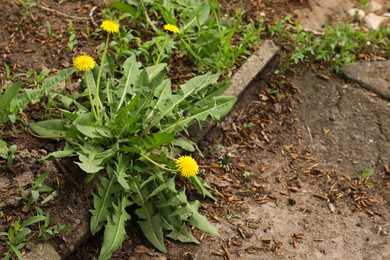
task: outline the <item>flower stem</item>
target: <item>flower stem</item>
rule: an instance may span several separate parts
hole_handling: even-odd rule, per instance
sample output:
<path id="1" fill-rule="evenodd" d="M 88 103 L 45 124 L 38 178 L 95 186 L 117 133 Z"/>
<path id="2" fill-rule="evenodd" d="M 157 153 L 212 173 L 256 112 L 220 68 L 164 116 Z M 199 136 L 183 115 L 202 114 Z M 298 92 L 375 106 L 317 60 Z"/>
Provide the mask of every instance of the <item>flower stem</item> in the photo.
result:
<path id="1" fill-rule="evenodd" d="M 140 154 L 141 156 L 142 157 L 153 164 L 162 169 L 167 171 L 174 172 L 178 172 L 178 170 L 170 169 L 163 166 L 154 161 L 145 155 L 144 154 Z"/>
<path id="2" fill-rule="evenodd" d="M 94 115 L 96 120 L 98 120 L 98 118 L 95 108 L 93 101 L 91 90 L 90 85 L 89 87 L 89 82 L 88 78 L 87 71 L 85 71 L 85 76 L 86 84 L 88 92 L 88 96 L 90 101 L 91 107 L 91 109 Z"/>
<path id="3" fill-rule="evenodd" d="M 155 63 L 154 70 L 151 78 L 152 80 L 155 75 L 156 70 L 161 58 L 163 52 L 164 52 L 168 38 L 168 34 L 165 38 L 165 40 L 162 48 L 159 53 L 159 54 Z"/>
<path id="4" fill-rule="evenodd" d="M 106 55 L 108 47 L 109 39 L 109 35 L 108 33 L 103 53 L 101 60 L 101 63 L 99 69 L 96 86 L 95 88 L 96 106 L 96 113 L 99 117 L 100 113 L 100 99 L 99 94 L 100 84 L 102 73 L 103 68 Z"/>

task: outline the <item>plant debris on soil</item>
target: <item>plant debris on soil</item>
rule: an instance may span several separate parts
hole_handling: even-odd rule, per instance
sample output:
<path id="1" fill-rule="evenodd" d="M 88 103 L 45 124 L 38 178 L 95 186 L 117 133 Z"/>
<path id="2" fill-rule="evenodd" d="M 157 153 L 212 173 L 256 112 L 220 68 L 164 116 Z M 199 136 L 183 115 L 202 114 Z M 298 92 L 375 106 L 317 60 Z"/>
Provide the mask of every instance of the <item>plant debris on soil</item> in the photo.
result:
<path id="1" fill-rule="evenodd" d="M 357 256 L 362 259 L 384 259 L 390 256 L 389 251 L 390 161 L 375 166 L 375 175 L 367 177 L 342 163 L 328 163 L 326 158 L 314 153 L 309 140 L 313 138 L 310 127 L 298 129 L 296 125 L 296 111 L 302 97 L 295 82 L 304 71 L 312 71 L 313 75 L 343 84 L 347 81 L 309 64 L 299 66 L 284 74 L 275 74 L 274 70 L 283 65 L 276 59 L 269 69 L 257 77 L 241 98 L 229 116 L 216 125 L 198 145 L 202 153 L 197 158 L 201 164 L 219 166 L 205 170 L 203 176 L 214 189 L 219 201 L 214 203 L 202 198 L 188 187 L 189 198 L 202 200 L 201 212 L 219 228 L 223 238 L 212 237 L 197 230 L 192 230 L 195 236 L 201 241 L 201 245 L 183 244 L 168 240 L 168 254 L 163 254 L 157 251 L 143 238 L 135 219 L 128 227 L 126 240 L 120 250 L 111 259 L 271 259 L 281 257 L 304 259 L 324 258 L 329 259 L 345 259 Z M 34 215 L 28 202 L 32 183 L 45 172 L 50 173 L 44 184 L 58 191 L 58 198 L 39 206 L 50 215 L 52 226 L 63 224 L 74 227 L 76 231 L 65 231 L 50 238 L 50 242 L 62 256 L 71 259 L 98 259 L 102 239 L 100 235 L 88 239 L 89 215 L 93 185 L 84 183 L 85 174 L 69 159 L 39 162 L 42 157 L 63 147 L 63 142 L 39 139 L 26 132 L 22 124 L 12 125 L 8 123 L 0 129 L 1 138 L 9 145 L 17 145 L 17 152 L 12 169 L 7 169 L 6 160 L 0 160 L 0 231 L 7 231 L 16 220 L 25 220 Z M 74 55 L 93 48 L 96 55 L 101 40 L 88 35 L 102 18 L 103 0 L 72 1 L 36 0 L 37 5 L 25 11 L 18 1 L 1 1 L 4 15 L 0 19 L 3 29 L 0 33 L 1 63 L 9 66 L 14 77 L 26 80 L 23 74 L 32 68 L 38 71 L 49 69 L 53 72 L 71 66 Z M 264 25 L 272 24 L 290 14 L 301 13 L 311 9 L 311 1 L 240 1 L 221 1 L 224 12 L 233 12 L 238 8 L 243 8 L 245 21 L 264 19 Z M 171 63 L 170 76 L 180 83 L 197 70 L 190 61 L 176 57 Z M 46 116 L 44 102 L 28 108 L 25 116 L 33 121 Z M 71 21 L 77 34 L 78 43 L 72 53 L 67 47 L 70 32 L 67 25 Z M 30 243 L 41 243 L 38 229 L 33 229 Z M 0 84 L 7 82 L 5 66 L 0 66 Z M 49 194 L 44 192 L 37 203 L 42 202 Z M 25 248 L 25 254 L 34 247 L 30 245 Z M 352 5 L 358 5 L 357 1 L 345 1 Z M 331 21 L 335 24 L 348 16 Z M 7 250 L 0 246 L 0 256 Z M 332 129 L 321 129 L 325 135 Z M 75 246 L 69 241 L 80 241 Z"/>

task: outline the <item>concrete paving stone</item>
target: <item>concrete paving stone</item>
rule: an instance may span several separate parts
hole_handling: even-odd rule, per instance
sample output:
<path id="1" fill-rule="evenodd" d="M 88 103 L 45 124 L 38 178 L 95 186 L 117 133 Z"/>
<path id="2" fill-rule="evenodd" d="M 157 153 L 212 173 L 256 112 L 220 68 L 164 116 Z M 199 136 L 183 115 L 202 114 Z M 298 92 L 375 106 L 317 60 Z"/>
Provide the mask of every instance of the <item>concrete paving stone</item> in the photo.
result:
<path id="1" fill-rule="evenodd" d="M 230 96 L 234 96 L 238 97 L 242 92 L 253 80 L 259 73 L 277 53 L 281 48 L 277 46 L 270 40 L 266 40 L 256 52 L 252 54 L 242 66 L 234 75 L 231 81 L 231 87 L 223 95 Z"/>
<path id="2" fill-rule="evenodd" d="M 390 60 L 385 61 L 363 62 L 347 66 L 344 73 L 348 78 L 356 82 L 360 85 L 368 90 L 373 92 L 379 95 L 388 100 L 390 100 Z"/>

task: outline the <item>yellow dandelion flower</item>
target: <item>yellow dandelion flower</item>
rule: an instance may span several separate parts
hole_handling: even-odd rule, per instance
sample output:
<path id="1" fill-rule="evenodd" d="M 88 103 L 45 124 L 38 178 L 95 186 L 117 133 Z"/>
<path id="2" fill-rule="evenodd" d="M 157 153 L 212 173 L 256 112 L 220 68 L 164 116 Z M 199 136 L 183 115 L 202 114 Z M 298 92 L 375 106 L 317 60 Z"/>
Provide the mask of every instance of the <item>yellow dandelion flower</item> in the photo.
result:
<path id="1" fill-rule="evenodd" d="M 190 156 L 183 156 L 176 160 L 176 166 L 181 173 L 182 176 L 188 178 L 197 175 L 199 170 L 199 167 L 196 161 Z"/>
<path id="2" fill-rule="evenodd" d="M 164 24 L 164 29 L 171 32 L 176 33 L 177 33 L 179 32 L 179 28 L 177 26 L 170 24 L 166 24 L 165 26 Z"/>
<path id="3" fill-rule="evenodd" d="M 74 59 L 73 64 L 76 69 L 80 71 L 85 71 L 93 69 L 95 65 L 95 61 L 94 60 L 91 56 L 87 55 L 80 55 Z"/>
<path id="4" fill-rule="evenodd" d="M 103 21 L 101 25 L 100 24 L 100 28 L 104 30 L 109 33 L 118 33 L 119 31 L 119 24 L 113 20 L 111 19 Z"/>

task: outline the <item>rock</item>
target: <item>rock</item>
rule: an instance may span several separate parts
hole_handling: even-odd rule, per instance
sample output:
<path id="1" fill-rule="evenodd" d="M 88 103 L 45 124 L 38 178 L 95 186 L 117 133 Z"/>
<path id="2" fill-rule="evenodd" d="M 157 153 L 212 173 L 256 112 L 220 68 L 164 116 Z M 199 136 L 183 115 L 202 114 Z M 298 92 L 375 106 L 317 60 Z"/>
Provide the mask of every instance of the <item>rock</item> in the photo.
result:
<path id="1" fill-rule="evenodd" d="M 354 8 L 353 8 L 348 11 L 348 12 L 351 18 L 353 18 L 355 20 L 360 21 L 364 18 L 365 14 L 366 13 L 362 10 Z"/>
<path id="2" fill-rule="evenodd" d="M 379 3 L 375 1 L 370 1 L 368 4 L 369 8 L 370 6 L 370 11 L 373 12 L 382 10 L 383 6 Z"/>
<path id="3" fill-rule="evenodd" d="M 59 254 L 57 252 L 51 245 L 47 244 L 40 244 L 36 248 L 25 255 L 23 257 L 24 260 L 37 260 L 35 259 L 44 260 L 61 260 L 61 258 Z"/>
<path id="4" fill-rule="evenodd" d="M 385 61 L 369 62 L 364 62 L 347 66 L 344 72 L 346 76 L 356 82 L 363 87 L 380 95 L 386 99 L 390 101 L 390 60 Z"/>
<path id="5" fill-rule="evenodd" d="M 379 16 L 373 13 L 370 13 L 364 17 L 364 20 L 368 26 L 370 28 L 375 30 L 378 29 L 383 22 L 388 19 L 387 17 Z"/>

